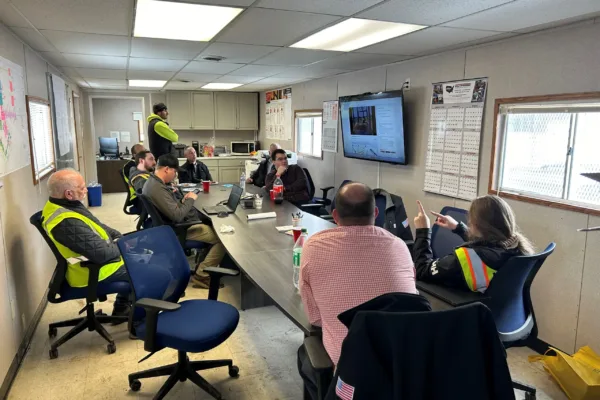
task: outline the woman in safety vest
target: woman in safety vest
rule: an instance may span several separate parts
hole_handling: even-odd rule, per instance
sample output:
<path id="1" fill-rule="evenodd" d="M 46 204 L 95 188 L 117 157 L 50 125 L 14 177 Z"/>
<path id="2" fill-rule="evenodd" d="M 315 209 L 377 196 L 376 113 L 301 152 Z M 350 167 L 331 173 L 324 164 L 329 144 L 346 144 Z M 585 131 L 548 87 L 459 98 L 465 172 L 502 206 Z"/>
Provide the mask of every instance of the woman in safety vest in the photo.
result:
<path id="1" fill-rule="evenodd" d="M 431 212 L 436 217 L 435 224 L 450 230 L 462 237 L 465 242 L 450 254 L 434 260 L 431 245 L 431 236 L 430 221 L 421 204 L 418 200 L 419 213 L 415 218 L 416 236 L 413 253 L 416 271 L 416 279 L 484 293 L 495 273 L 513 256 L 534 254 L 534 250 L 530 241 L 518 231 L 513 211 L 508 204 L 498 196 L 488 195 L 475 199 L 470 206 L 468 228 L 463 222 L 459 223 L 451 217 Z"/>

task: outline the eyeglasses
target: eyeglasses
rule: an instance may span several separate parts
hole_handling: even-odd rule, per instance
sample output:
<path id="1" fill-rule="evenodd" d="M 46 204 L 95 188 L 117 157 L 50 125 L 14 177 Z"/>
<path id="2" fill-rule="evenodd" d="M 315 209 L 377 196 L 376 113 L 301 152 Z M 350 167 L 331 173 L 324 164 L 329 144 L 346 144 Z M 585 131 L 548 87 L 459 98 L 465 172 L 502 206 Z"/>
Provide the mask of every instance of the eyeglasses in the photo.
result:
<path id="1" fill-rule="evenodd" d="M 276 161 L 283 161 L 287 160 L 287 157 L 283 157 L 285 158 L 276 158 Z"/>

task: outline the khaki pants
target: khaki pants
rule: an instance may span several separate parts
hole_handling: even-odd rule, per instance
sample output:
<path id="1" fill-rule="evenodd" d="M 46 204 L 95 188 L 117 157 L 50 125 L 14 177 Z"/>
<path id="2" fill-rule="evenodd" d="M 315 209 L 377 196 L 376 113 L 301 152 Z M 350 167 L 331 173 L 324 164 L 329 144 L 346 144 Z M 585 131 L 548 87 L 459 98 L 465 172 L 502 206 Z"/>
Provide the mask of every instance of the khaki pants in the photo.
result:
<path id="1" fill-rule="evenodd" d="M 186 240 L 201 241 L 212 245 L 204 261 L 199 264 L 196 273 L 200 276 L 207 276 L 207 274 L 203 272 L 204 268 L 209 267 L 215 267 L 219 265 L 225 254 L 225 249 L 223 245 L 220 241 L 212 227 L 202 224 L 191 226 L 187 231 Z"/>

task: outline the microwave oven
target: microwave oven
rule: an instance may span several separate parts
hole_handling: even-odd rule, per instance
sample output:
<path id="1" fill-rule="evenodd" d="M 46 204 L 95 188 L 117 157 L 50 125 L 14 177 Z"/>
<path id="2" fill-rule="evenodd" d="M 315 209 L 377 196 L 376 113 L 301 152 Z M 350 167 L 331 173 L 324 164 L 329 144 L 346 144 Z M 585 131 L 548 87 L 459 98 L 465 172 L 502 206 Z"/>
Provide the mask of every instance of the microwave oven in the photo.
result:
<path id="1" fill-rule="evenodd" d="M 252 141 L 232 141 L 231 144 L 230 150 L 231 154 L 245 154 L 243 155 L 249 154 L 255 151 L 256 149 L 256 142 Z"/>

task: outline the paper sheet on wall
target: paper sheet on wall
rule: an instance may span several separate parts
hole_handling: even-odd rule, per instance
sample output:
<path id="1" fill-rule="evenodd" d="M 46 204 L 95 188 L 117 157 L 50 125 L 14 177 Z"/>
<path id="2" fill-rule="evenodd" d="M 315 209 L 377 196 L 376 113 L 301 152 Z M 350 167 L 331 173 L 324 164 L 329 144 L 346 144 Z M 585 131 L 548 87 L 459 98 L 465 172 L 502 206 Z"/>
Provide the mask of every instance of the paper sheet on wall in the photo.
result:
<path id="1" fill-rule="evenodd" d="M 327 101 L 323 102 L 322 127 L 322 151 L 337 152 L 338 125 L 339 123 L 339 102 L 336 100 L 332 101 Z"/>
<path id="2" fill-rule="evenodd" d="M 471 80 L 446 82 L 433 84 L 424 187 L 424 191 L 431 192 L 468 200 L 472 200 L 478 196 L 478 176 L 480 141 L 484 107 L 487 88 L 487 78 L 480 78 Z"/>
<path id="3" fill-rule="evenodd" d="M 54 113 L 53 118 L 55 128 L 55 134 L 57 138 L 59 154 L 61 158 L 71 151 L 71 134 L 69 124 L 69 114 L 67 104 L 67 94 L 65 81 L 57 75 L 51 74 L 51 78 L 53 95 L 53 100 L 52 104 Z"/>
<path id="4" fill-rule="evenodd" d="M 118 143 L 121 141 L 120 134 L 120 132 L 118 131 L 110 131 L 109 134 L 110 138 L 116 138 Z"/>
<path id="5" fill-rule="evenodd" d="M 31 160 L 29 146 L 28 127 L 23 69 L 18 65 L 0 56 L 0 176 L 2 176 L 31 164 Z"/>
<path id="6" fill-rule="evenodd" d="M 123 142 L 128 143 L 126 142 L 131 142 L 131 133 L 127 131 L 121 131 L 120 134 L 120 141 Z"/>
<path id="7" fill-rule="evenodd" d="M 292 140 L 292 125 L 293 121 L 292 104 L 292 92 L 291 88 L 288 88 L 266 92 L 265 123 L 266 139 L 285 140 Z"/>

